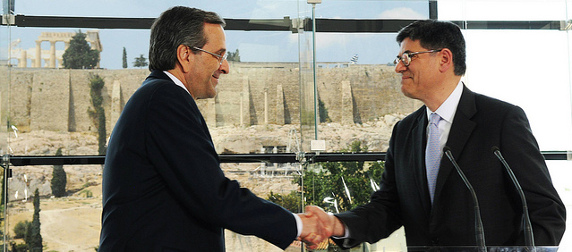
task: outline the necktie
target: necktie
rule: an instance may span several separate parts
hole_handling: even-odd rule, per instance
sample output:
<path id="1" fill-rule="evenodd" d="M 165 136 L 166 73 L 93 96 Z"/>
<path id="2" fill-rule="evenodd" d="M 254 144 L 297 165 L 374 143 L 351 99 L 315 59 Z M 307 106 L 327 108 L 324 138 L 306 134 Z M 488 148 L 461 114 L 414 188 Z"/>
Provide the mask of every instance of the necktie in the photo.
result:
<path id="1" fill-rule="evenodd" d="M 431 199 L 432 204 L 433 203 L 436 181 L 439 169 L 440 160 L 442 155 L 440 145 L 440 134 L 438 126 L 439 121 L 442 119 L 439 115 L 435 113 L 431 113 L 429 122 L 428 133 L 428 137 L 426 150 L 425 157 L 427 176 L 428 185 Z"/>

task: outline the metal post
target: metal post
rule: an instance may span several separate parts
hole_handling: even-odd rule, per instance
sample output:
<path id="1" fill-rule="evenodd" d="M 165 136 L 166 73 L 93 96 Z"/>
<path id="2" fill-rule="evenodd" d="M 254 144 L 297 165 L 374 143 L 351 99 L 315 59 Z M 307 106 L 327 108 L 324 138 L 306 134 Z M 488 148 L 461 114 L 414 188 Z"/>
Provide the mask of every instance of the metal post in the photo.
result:
<path id="1" fill-rule="evenodd" d="M 315 140 L 318 140 L 318 121 L 319 115 L 318 108 L 317 104 L 318 104 L 317 82 L 316 73 L 317 69 L 316 54 L 316 28 L 315 11 L 316 3 L 312 3 L 312 30 L 313 50 L 312 48 L 313 54 L 313 74 L 314 96 L 314 109 L 315 115 L 314 119 L 315 129 L 314 128 L 315 134 Z"/>

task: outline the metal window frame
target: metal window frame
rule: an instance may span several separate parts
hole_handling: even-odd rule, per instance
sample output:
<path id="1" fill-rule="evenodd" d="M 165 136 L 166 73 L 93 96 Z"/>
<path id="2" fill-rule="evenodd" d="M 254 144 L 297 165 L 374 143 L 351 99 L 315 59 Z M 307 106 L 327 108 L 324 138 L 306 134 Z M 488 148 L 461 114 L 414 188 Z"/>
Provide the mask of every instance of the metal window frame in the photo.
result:
<path id="1" fill-rule="evenodd" d="M 267 154 L 219 154 L 221 163 L 258 163 L 262 162 L 271 163 L 295 163 L 303 160 L 311 163 L 320 162 L 369 162 L 384 161 L 386 156 L 386 152 L 347 153 L 339 152 L 318 153 L 314 152 L 309 152 L 305 153 L 289 153 Z M 10 155 L 8 158 L 9 163 L 13 166 L 48 165 L 91 165 L 104 164 L 105 160 L 105 156 L 101 155 L 87 155 L 53 156 L 26 156 Z M 570 160 L 572 155 L 566 151 L 542 151 L 545 160 Z"/>
<path id="2" fill-rule="evenodd" d="M 23 15 L 19 14 L 12 17 L 4 16 L 3 20 L 13 20 L 13 26 L 20 27 L 47 28 L 82 28 L 105 29 L 149 29 L 155 18 L 132 18 L 110 17 L 77 17 L 55 16 L 43 16 Z M 316 32 L 357 33 L 395 33 L 415 20 L 385 19 L 386 20 L 374 19 L 338 19 L 316 18 Z M 290 17 L 285 17 L 281 19 L 225 19 L 227 24 L 224 30 L 259 31 L 290 31 L 295 32 L 299 28 L 309 32 L 312 27 L 310 18 L 300 20 L 290 19 Z M 543 21 L 451 21 L 464 29 L 532 29 L 537 30 L 541 29 L 560 30 L 565 30 L 570 22 L 561 20 L 547 20 Z M 436 10 L 429 13 L 432 19 L 436 18 Z M 4 22 L 1 25 L 9 25 Z"/>

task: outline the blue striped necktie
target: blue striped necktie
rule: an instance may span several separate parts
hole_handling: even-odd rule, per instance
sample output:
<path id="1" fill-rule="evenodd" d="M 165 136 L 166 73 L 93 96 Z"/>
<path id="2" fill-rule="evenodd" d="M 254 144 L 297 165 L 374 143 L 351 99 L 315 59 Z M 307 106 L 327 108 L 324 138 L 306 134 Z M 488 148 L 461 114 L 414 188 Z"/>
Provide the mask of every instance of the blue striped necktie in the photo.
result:
<path id="1" fill-rule="evenodd" d="M 442 155 L 442 151 L 440 147 L 440 134 L 438 126 L 439 122 L 442 118 L 436 113 L 431 113 L 429 122 L 428 133 L 428 137 L 426 150 L 425 157 L 427 176 L 428 185 L 431 199 L 431 203 L 433 203 L 434 195 L 435 191 L 436 181 L 438 174 L 440 162 Z"/>

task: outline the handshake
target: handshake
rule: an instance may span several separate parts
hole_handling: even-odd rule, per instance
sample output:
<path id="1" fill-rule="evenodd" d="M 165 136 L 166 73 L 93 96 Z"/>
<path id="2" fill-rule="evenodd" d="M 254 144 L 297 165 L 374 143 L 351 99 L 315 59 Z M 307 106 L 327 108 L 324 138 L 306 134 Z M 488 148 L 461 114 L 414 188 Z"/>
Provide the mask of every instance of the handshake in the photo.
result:
<path id="1" fill-rule="evenodd" d="M 303 241 L 309 249 L 317 249 L 318 244 L 329 238 L 331 236 L 338 236 L 340 237 L 345 235 L 345 228 L 343 223 L 336 217 L 331 214 L 329 214 L 317 206 L 306 206 L 305 213 L 297 215 L 301 218 L 303 225 L 302 232 L 299 239 Z"/>

